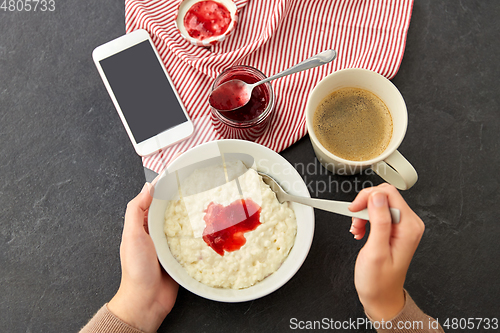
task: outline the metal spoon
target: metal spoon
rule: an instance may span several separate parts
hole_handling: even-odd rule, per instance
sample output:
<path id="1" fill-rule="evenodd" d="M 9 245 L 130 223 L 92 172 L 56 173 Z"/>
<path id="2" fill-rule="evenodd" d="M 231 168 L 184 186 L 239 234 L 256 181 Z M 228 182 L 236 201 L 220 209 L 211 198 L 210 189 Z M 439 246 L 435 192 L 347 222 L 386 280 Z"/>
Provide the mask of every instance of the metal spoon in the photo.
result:
<path id="1" fill-rule="evenodd" d="M 266 174 L 259 171 L 258 173 L 266 184 L 276 193 L 277 198 L 280 203 L 287 201 L 295 202 L 306 205 L 323 210 L 347 216 L 360 218 L 365 220 L 369 220 L 368 210 L 364 209 L 358 212 L 352 212 L 347 208 L 352 202 L 346 202 L 329 200 L 317 199 L 296 196 L 288 194 L 273 178 Z M 390 208 L 391 215 L 393 223 L 400 223 L 400 210 L 395 208 Z"/>
<path id="2" fill-rule="evenodd" d="M 327 50 L 309 58 L 298 64 L 290 68 L 256 83 L 250 84 L 238 79 L 233 79 L 222 84 L 212 91 L 209 98 L 209 102 L 212 107 L 221 111 L 232 111 L 243 106 L 249 102 L 253 89 L 257 86 L 282 77 L 326 64 L 332 61 L 336 58 L 337 54 L 336 50 Z"/>

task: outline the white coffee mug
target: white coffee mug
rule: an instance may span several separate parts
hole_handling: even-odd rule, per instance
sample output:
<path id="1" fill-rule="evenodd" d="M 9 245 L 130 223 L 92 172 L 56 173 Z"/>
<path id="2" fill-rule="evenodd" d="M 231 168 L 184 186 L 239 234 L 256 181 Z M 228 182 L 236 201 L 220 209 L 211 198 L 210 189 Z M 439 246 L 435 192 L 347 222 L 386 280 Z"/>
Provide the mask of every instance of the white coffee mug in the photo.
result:
<path id="1" fill-rule="evenodd" d="M 363 69 L 345 69 L 333 73 L 327 76 L 320 81 L 309 95 L 306 107 L 306 121 L 309 134 L 316 156 L 323 166 L 334 173 L 349 175 L 358 173 L 367 168 L 371 168 L 380 176 L 389 183 L 402 190 L 408 189 L 415 184 L 418 178 L 417 172 L 413 167 L 397 150 L 405 135 L 407 127 L 408 118 L 406 105 L 402 96 L 393 83 L 378 73 Z M 329 95 L 333 92 L 344 87 L 349 87 L 365 89 L 373 93 L 383 101 L 390 111 L 393 122 L 393 132 L 392 137 L 385 151 L 375 158 L 364 161 L 353 161 L 344 159 L 335 155 L 322 146 L 315 134 L 312 123 L 314 114 L 319 104 Z"/>

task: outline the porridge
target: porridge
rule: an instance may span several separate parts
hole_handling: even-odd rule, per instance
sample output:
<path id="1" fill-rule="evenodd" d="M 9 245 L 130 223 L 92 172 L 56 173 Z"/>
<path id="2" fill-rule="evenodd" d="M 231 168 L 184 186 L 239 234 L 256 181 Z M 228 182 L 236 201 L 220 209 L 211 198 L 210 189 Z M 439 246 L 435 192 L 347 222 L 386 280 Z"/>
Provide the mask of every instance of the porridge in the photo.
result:
<path id="1" fill-rule="evenodd" d="M 263 181 L 254 169 L 247 169 L 241 161 L 226 163 L 225 168 L 221 164 L 197 170 L 182 182 L 180 188 L 180 200 L 170 201 L 165 212 L 164 230 L 171 253 L 194 279 L 211 287 L 239 289 L 249 287 L 262 280 L 277 270 L 287 257 L 294 243 L 297 226 L 294 212 L 286 203 L 280 204 L 276 198 L 275 194 Z"/>

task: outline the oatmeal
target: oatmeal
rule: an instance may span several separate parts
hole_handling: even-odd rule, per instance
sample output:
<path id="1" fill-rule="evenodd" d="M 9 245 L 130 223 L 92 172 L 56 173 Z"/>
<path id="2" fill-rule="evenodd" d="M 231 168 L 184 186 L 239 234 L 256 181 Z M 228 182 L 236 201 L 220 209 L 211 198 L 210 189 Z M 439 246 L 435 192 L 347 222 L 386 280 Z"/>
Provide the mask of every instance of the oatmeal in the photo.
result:
<path id="1" fill-rule="evenodd" d="M 239 289 L 250 287 L 276 271 L 287 257 L 294 243 L 297 226 L 294 212 L 286 203 L 280 204 L 272 190 L 263 181 L 254 169 L 239 172 L 245 166 L 240 161 L 227 163 L 225 170 L 226 180 L 223 185 L 210 188 L 210 180 L 215 178 L 216 170 L 221 171 L 222 166 L 213 166 L 196 171 L 181 184 L 181 200 L 170 201 L 166 209 L 164 231 L 172 254 L 193 278 L 211 287 Z M 232 180 L 231 175 L 242 175 Z M 200 184 L 204 184 L 200 193 Z"/>

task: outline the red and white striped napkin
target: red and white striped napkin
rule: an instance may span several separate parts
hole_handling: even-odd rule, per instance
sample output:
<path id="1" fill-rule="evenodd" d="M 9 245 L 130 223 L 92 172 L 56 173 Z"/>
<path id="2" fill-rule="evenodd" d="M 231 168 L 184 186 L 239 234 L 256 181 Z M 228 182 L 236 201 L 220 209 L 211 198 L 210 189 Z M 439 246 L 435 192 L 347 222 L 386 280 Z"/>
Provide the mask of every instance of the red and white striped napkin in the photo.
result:
<path id="1" fill-rule="evenodd" d="M 335 49 L 338 53 L 338 58 L 330 64 L 282 78 L 272 82 L 277 98 L 276 110 L 266 133 L 255 142 L 280 152 L 307 134 L 304 110 L 309 92 L 325 76 L 335 71 L 346 68 L 363 68 L 375 71 L 390 79 L 396 74 L 402 59 L 414 0 L 235 0 L 239 11 L 239 22 L 235 31 L 223 42 L 208 49 L 191 45 L 176 30 L 174 22 L 176 11 L 180 0 L 125 0 L 126 32 L 142 28 L 149 32 L 184 104 L 195 126 L 195 133 L 191 138 L 152 156 L 143 159 L 144 166 L 159 173 L 175 155 L 202 143 L 221 138 L 212 125 L 208 100 L 209 90 L 216 76 L 225 69 L 236 64 L 250 65 L 259 69 L 269 76 L 292 66 L 326 49 Z"/>

